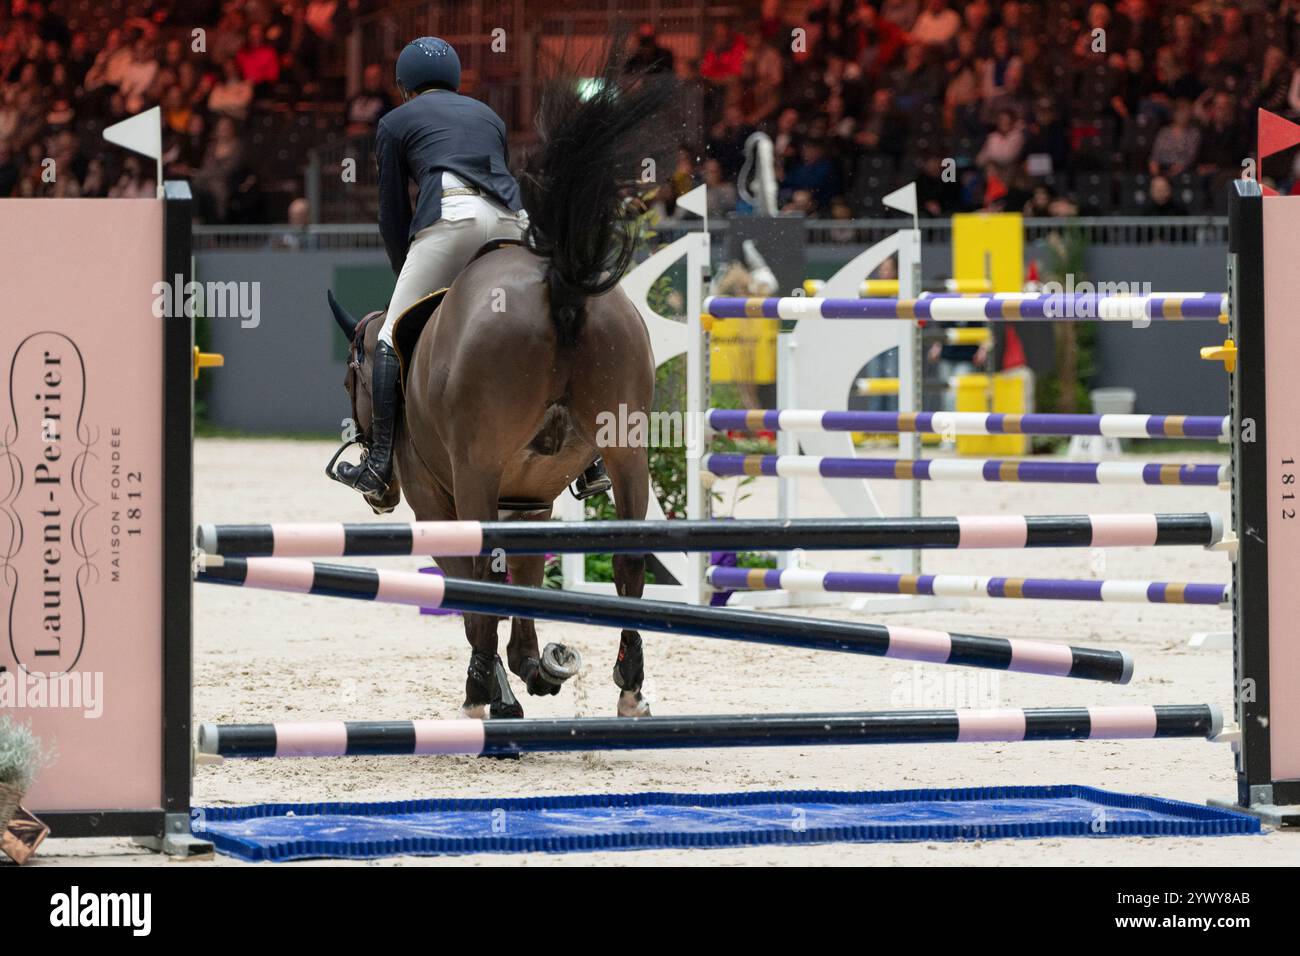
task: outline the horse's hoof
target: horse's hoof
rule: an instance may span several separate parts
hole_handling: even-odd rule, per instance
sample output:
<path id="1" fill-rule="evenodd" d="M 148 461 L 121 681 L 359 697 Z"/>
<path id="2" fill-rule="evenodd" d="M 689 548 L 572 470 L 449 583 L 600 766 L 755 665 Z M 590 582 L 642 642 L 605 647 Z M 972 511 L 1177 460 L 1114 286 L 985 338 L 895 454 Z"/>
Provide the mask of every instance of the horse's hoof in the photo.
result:
<path id="1" fill-rule="evenodd" d="M 520 719 L 524 717 L 524 710 L 517 700 L 512 699 L 510 703 L 495 701 L 490 705 L 489 711 L 491 719 Z"/>
<path id="2" fill-rule="evenodd" d="M 581 656 L 576 650 L 561 644 L 552 643 L 547 645 L 543 651 L 539 664 L 539 675 L 548 683 L 557 688 L 580 671 L 582 666 Z"/>
<path id="3" fill-rule="evenodd" d="M 460 719 L 469 719 L 482 720 L 487 718 L 489 714 L 489 704 L 483 704 L 471 705 L 467 703 L 461 706 L 459 713 Z"/>
<path id="4" fill-rule="evenodd" d="M 637 691 L 624 691 L 620 693 L 617 708 L 617 716 L 622 717 L 644 717 L 651 716 L 651 707 L 638 689 Z"/>

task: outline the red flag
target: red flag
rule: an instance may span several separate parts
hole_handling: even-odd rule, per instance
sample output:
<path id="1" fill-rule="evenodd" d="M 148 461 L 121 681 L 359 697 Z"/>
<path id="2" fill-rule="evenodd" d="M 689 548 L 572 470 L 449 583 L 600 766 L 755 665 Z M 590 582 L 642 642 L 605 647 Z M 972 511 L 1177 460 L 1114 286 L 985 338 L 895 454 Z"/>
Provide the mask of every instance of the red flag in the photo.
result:
<path id="1" fill-rule="evenodd" d="M 1009 191 L 1007 186 L 996 173 L 990 172 L 987 179 L 985 195 L 985 204 L 986 206 L 1008 195 Z"/>
<path id="2" fill-rule="evenodd" d="M 1001 366 L 1004 371 L 1026 366 L 1026 358 L 1021 340 L 1011 323 L 1003 326 L 1005 337 Z"/>
<path id="3" fill-rule="evenodd" d="M 1258 135 L 1257 139 L 1258 157 L 1261 162 L 1266 158 L 1300 143 L 1300 126 L 1261 108 L 1258 112 Z"/>

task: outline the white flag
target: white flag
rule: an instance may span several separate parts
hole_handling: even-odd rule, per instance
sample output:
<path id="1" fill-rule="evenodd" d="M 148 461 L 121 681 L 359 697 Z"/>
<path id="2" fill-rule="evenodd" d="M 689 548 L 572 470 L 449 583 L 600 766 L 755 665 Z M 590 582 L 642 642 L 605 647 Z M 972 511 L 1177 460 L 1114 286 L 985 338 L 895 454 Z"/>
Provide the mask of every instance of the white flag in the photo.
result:
<path id="1" fill-rule="evenodd" d="M 161 115 L 159 107 L 155 107 L 103 129 L 103 138 L 109 142 L 147 156 L 155 161 L 161 159 Z"/>
<path id="2" fill-rule="evenodd" d="M 886 207 L 907 213 L 915 218 L 917 214 L 917 204 L 916 183 L 912 182 L 884 196 L 881 201 Z"/>
<path id="3" fill-rule="evenodd" d="M 676 205 L 681 208 L 702 217 L 706 216 L 707 205 L 706 186 L 702 185 L 677 198 Z"/>

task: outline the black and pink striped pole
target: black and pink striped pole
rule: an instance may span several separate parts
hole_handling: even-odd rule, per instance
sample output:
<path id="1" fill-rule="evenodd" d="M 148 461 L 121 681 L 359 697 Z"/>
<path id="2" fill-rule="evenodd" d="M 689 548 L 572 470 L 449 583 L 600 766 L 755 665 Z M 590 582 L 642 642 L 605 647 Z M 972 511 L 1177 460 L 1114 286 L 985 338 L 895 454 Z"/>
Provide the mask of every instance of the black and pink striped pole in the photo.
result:
<path id="1" fill-rule="evenodd" d="M 501 551 L 510 554 L 699 552 L 765 549 L 876 550 L 1166 546 L 1183 545 L 1213 546 L 1223 538 L 1223 517 L 1206 513 L 1017 516 L 1009 515 L 910 518 L 857 518 L 778 520 L 624 521 L 576 522 L 538 521 L 446 521 L 399 523 L 284 523 L 241 525 L 203 524 L 196 531 L 196 546 L 207 553 L 234 556 L 317 557 L 398 555 L 473 556 Z"/>
<path id="2" fill-rule="evenodd" d="M 300 559 L 208 557 L 196 578 L 201 582 L 457 610 L 462 612 L 540 619 L 752 642 L 1118 683 L 1130 681 L 1133 661 L 1127 652 L 1076 647 L 1050 642 L 969 635 L 921 628 L 819 619 L 489 583 L 406 572 L 319 563 Z"/>
<path id="3" fill-rule="evenodd" d="M 1222 731 L 1222 715 L 1213 704 L 974 710 L 946 710 L 768 715 L 741 715 L 622 718 L 286 722 L 234 725 L 203 724 L 198 731 L 198 752 L 226 758 L 474 755 L 538 752 L 786 746 L 955 743 L 1178 738 L 1214 738 Z"/>

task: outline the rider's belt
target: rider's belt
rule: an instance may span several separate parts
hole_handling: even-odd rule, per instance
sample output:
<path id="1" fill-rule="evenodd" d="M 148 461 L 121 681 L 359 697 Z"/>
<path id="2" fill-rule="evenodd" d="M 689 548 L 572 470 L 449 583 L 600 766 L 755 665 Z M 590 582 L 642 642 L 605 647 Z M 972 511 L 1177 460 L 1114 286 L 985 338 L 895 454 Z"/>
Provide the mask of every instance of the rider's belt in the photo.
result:
<path id="1" fill-rule="evenodd" d="M 465 196 L 478 196 L 483 195 L 479 189 L 470 187 L 453 187 L 442 191 L 442 197 Z"/>

